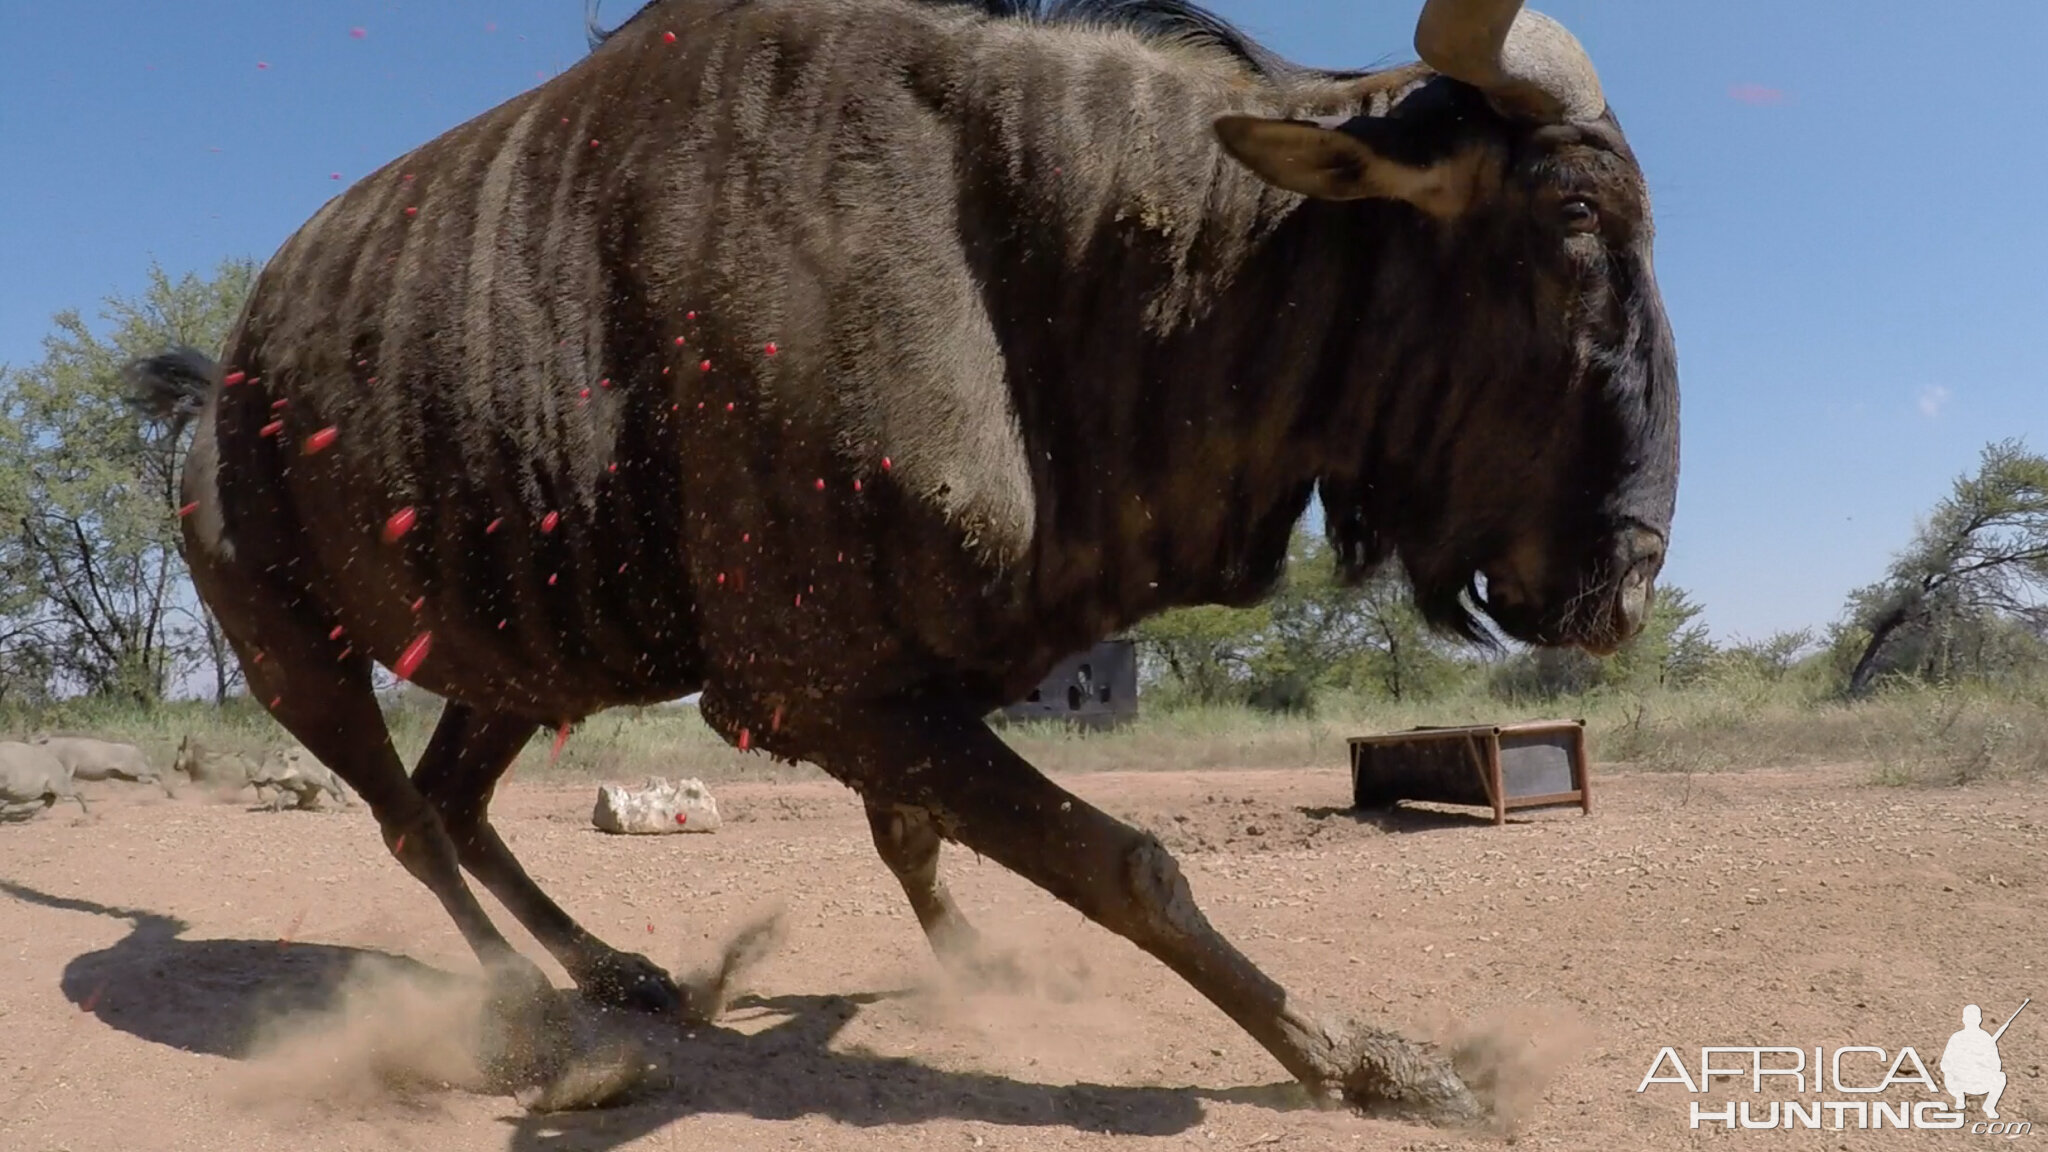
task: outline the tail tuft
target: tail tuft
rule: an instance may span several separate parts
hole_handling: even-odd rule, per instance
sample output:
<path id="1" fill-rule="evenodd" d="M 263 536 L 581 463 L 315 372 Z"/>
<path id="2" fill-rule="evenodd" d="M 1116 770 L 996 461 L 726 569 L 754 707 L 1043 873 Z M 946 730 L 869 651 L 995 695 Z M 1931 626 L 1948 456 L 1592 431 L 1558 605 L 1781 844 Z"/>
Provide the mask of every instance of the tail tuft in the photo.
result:
<path id="1" fill-rule="evenodd" d="M 220 379 L 219 366 L 197 349 L 182 345 L 159 355 L 134 359 L 123 367 L 123 376 L 133 388 L 126 401 L 151 421 L 171 421 L 173 436 L 202 411 L 207 396 Z"/>

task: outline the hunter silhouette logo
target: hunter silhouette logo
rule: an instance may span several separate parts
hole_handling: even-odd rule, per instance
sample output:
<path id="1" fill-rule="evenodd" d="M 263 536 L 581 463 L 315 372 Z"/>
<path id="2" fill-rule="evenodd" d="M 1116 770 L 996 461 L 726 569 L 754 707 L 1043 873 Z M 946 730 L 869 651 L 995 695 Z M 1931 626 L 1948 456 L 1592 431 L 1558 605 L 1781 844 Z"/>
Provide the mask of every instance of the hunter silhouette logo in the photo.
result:
<path id="1" fill-rule="evenodd" d="M 1641 1093 L 1658 1084 L 1682 1086 L 1688 1095 L 1689 1126 L 1745 1130 L 1844 1129 L 1954 1130 L 2013 1139 L 2033 1134 L 2032 1120 L 2002 1118 L 1998 1106 L 2009 1083 L 1998 1043 L 2032 1000 L 2029 996 L 1993 1032 L 1984 1030 L 1982 1008 L 1972 1003 L 1961 1008 L 1962 1028 L 1953 1032 L 1932 1068 L 1911 1045 L 1894 1049 L 1870 1044 L 1845 1044 L 1837 1047 L 1794 1045 L 1712 1045 L 1699 1048 L 1696 1067 L 1676 1047 L 1661 1047 L 1636 1090 Z M 1981 1119 L 1971 1118 L 1968 1097 L 1981 1097 Z"/>
<path id="2" fill-rule="evenodd" d="M 1962 1015 L 1964 1027 L 1951 1036 L 1939 1062 L 1945 1090 L 1954 1100 L 1957 1111 L 1965 1110 L 1965 1095 L 1983 1095 L 1982 1110 L 1987 1118 L 1995 1120 L 2000 1116 L 1995 1107 L 2007 1083 L 1997 1044 L 2000 1037 L 2031 1001 L 2029 996 L 1994 1033 L 1986 1034 L 1981 1027 L 1981 1009 L 1975 1004 L 1965 1005 Z"/>

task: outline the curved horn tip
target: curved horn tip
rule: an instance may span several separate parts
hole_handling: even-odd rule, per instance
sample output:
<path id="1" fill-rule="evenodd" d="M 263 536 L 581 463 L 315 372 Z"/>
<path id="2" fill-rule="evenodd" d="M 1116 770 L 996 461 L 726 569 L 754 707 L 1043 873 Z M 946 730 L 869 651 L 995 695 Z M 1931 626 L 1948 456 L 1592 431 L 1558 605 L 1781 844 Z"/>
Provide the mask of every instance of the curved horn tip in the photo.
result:
<path id="1" fill-rule="evenodd" d="M 1522 0 L 1426 0 L 1416 26 L 1415 45 L 1419 58 L 1439 73 L 1484 91 L 1495 108 L 1505 115 L 1553 122 L 1598 119 L 1607 105 L 1591 60 L 1573 34 L 1555 19 L 1522 6 Z"/>
<path id="2" fill-rule="evenodd" d="M 1540 93 L 1546 106 L 1538 110 L 1548 118 L 1563 122 L 1593 120 L 1605 113 L 1606 103 L 1597 72 L 1584 48 L 1571 31 L 1555 19 L 1532 9 L 1521 10 L 1501 47 L 1500 70 L 1504 89 L 1519 88 L 1532 93 Z"/>

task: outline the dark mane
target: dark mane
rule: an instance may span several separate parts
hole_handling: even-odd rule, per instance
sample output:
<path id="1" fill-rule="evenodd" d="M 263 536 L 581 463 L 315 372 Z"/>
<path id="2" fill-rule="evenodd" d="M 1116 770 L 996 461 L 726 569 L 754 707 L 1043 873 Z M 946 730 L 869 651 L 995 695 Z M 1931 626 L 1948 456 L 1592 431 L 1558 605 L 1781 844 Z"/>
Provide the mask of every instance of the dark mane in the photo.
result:
<path id="1" fill-rule="evenodd" d="M 1268 49 L 1228 21 L 1190 0 L 915 0 L 926 5 L 965 8 L 993 18 L 1053 25 L 1082 25 L 1126 30 L 1151 40 L 1199 46 L 1218 50 L 1243 63 L 1257 75 L 1274 78 L 1287 77 L 1343 78 L 1366 73 L 1312 68 L 1294 63 Z M 658 5 L 659 0 L 646 4 L 608 33 L 597 26 L 597 9 L 602 0 L 586 0 L 586 31 L 592 50 Z"/>

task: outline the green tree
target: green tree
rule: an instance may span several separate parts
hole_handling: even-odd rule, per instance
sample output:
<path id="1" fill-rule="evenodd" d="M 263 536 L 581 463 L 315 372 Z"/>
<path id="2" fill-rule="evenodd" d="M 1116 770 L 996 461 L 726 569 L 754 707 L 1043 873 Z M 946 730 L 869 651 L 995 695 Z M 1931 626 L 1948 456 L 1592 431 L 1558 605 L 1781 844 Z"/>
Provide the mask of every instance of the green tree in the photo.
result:
<path id="1" fill-rule="evenodd" d="M 175 342 L 218 351 L 241 308 L 257 269 L 249 260 L 224 261 L 211 278 L 190 274 L 175 280 L 154 264 L 139 297 L 109 296 L 103 303 L 104 336 L 73 309 L 56 315 L 41 363 L 7 374 L 0 396 L 0 457 L 21 462 L 18 476 L 0 481 L 10 540 L 3 558 L 31 606 L 24 614 L 45 663 L 60 680 L 85 691 L 148 702 L 160 699 L 181 672 L 213 650 L 221 695 L 228 675 L 211 621 L 190 594 L 178 546 L 177 493 L 184 449 L 165 432 L 144 426 L 127 403 L 120 368 L 131 356 L 152 354 Z"/>
<path id="2" fill-rule="evenodd" d="M 1855 644 L 1858 653 L 1848 667 L 1846 689 L 1851 696 L 1865 694 L 1884 670 L 1935 676 L 1955 667 L 1956 641 L 1973 631 L 1988 640 L 2000 619 L 2038 635 L 2048 623 L 2042 604 L 2048 589 L 2048 458 L 2028 451 L 2019 440 L 2003 440 L 1984 447 L 1976 474 L 1959 476 L 1907 548 L 1895 558 L 1882 582 L 1852 592 L 1848 609 L 1849 624 L 1836 635 L 1836 652 Z"/>

